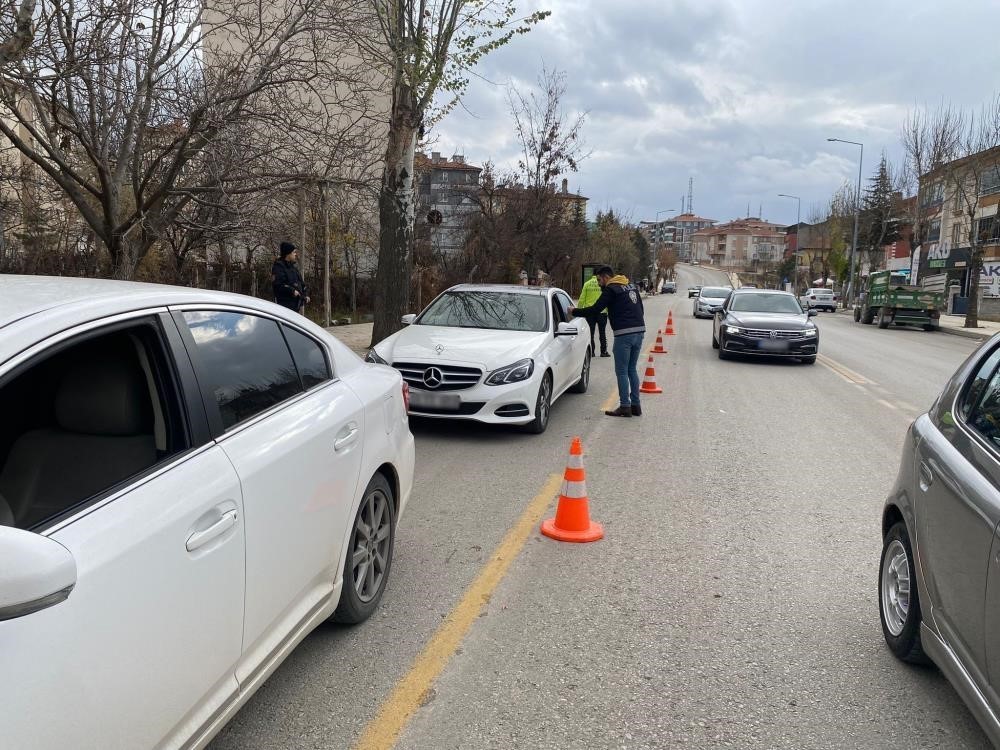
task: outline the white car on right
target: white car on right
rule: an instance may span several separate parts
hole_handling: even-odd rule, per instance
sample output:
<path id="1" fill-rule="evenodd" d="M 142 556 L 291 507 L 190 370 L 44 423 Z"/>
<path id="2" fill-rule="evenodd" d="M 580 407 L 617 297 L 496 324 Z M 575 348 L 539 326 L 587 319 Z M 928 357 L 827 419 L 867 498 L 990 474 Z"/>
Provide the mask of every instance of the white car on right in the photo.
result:
<path id="1" fill-rule="evenodd" d="M 814 309 L 827 310 L 831 312 L 836 312 L 837 306 L 837 300 L 831 288 L 810 288 L 798 298 L 804 310 L 809 310 Z"/>

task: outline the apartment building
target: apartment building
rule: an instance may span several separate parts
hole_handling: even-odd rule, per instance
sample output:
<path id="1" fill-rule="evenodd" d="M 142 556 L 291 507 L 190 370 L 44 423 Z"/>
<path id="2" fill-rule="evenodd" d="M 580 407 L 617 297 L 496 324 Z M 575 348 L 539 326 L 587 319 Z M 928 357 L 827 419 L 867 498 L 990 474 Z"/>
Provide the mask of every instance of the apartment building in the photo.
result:
<path id="1" fill-rule="evenodd" d="M 785 245 L 785 234 L 782 226 L 756 217 L 747 217 L 697 231 L 691 235 L 691 258 L 700 262 L 717 265 L 728 270 L 749 274 L 758 274 L 781 261 Z"/>
<path id="2" fill-rule="evenodd" d="M 417 205 L 417 221 L 426 223 L 432 249 L 436 252 L 451 255 L 461 252 L 465 242 L 470 217 L 479 212 L 479 204 L 476 197 L 480 189 L 479 178 L 483 168 L 466 163 L 464 155 L 454 154 L 450 159 L 442 156 L 440 152 L 432 152 L 430 156 L 418 154 L 415 158 Z"/>

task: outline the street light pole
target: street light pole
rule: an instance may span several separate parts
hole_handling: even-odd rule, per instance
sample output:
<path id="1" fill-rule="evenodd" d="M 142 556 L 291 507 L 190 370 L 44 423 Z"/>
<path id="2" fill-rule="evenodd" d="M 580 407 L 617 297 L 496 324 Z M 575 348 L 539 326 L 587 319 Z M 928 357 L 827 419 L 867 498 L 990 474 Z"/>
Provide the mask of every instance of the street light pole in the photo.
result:
<path id="1" fill-rule="evenodd" d="M 857 185 L 857 190 L 855 200 L 855 211 L 852 243 L 850 263 L 850 298 L 847 302 L 853 307 L 856 297 L 856 289 L 855 270 L 859 221 L 861 198 L 860 194 L 863 158 L 863 143 L 833 138 L 828 138 L 828 142 L 837 142 L 860 146 L 860 152 Z"/>
<path id="2" fill-rule="evenodd" d="M 801 248 L 800 247 L 798 234 L 801 226 L 801 197 L 787 194 L 778 194 L 779 197 L 785 197 L 797 200 L 796 240 L 795 254 L 792 255 L 795 262 L 793 268 L 792 293 L 795 294 L 797 290 L 797 274 L 798 270 L 797 255 Z"/>

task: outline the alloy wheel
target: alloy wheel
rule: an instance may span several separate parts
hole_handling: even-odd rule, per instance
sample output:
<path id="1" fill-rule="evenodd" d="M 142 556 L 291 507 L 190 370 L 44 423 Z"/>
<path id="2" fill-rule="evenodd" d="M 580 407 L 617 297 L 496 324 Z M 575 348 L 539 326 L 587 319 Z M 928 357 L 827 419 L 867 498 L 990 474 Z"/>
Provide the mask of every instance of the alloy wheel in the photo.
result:
<path id="1" fill-rule="evenodd" d="M 884 556 L 880 586 L 885 624 L 892 636 L 899 636 L 905 626 L 909 612 L 911 583 L 908 558 L 905 546 L 896 538 L 890 544 Z"/>
<path id="2" fill-rule="evenodd" d="M 372 601 L 380 590 L 388 568 L 391 533 L 391 510 L 388 498 L 380 488 L 374 488 L 364 499 L 356 519 L 353 537 L 352 562 L 353 585 L 358 598 L 365 603 Z"/>
<path id="3" fill-rule="evenodd" d="M 551 384 L 549 376 L 544 376 L 540 388 L 537 407 L 539 423 L 546 426 L 549 418 L 551 394 Z"/>

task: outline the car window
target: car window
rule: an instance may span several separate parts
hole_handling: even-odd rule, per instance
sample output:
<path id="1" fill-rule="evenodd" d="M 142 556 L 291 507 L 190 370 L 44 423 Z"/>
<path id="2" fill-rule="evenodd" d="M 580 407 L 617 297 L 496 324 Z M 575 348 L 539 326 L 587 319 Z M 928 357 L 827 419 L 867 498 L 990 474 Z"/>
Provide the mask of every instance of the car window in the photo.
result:
<path id="1" fill-rule="evenodd" d="M 700 296 L 708 298 L 723 298 L 728 296 L 731 290 L 728 288 L 716 288 L 706 287 L 701 289 Z"/>
<path id="2" fill-rule="evenodd" d="M 562 313 L 564 322 L 572 320 L 572 316 L 570 315 L 569 311 L 573 304 L 572 300 L 565 294 L 558 291 L 554 296 Z"/>
<path id="3" fill-rule="evenodd" d="M 969 425 L 992 443 L 995 448 L 1000 448 L 1000 373 L 994 372 L 991 378 L 987 381 L 977 402 L 972 406 L 968 420 Z"/>
<path id="4" fill-rule="evenodd" d="M 997 348 L 983 361 L 966 387 L 960 403 L 959 414 L 965 420 L 971 423 L 971 414 L 973 409 L 982 399 L 984 395 L 988 390 L 988 386 L 992 387 L 991 380 L 995 379 L 995 373 L 1000 362 L 1000 348 Z"/>
<path id="5" fill-rule="evenodd" d="M 482 290 L 458 290 L 443 293 L 414 321 L 414 325 L 424 325 L 539 332 L 546 331 L 548 322 L 546 297 L 540 294 L 527 294 Z"/>
<path id="6" fill-rule="evenodd" d="M 729 309 L 738 312 L 755 312 L 801 314 L 802 310 L 800 304 L 792 295 L 785 293 L 774 293 L 760 292 L 760 293 L 735 294 Z"/>
<path id="7" fill-rule="evenodd" d="M 254 315 L 222 311 L 190 311 L 182 313 L 195 342 L 204 376 L 209 380 L 209 387 L 219 408 L 225 430 L 270 408 L 302 391 L 296 367 L 276 321 Z"/>
<path id="8" fill-rule="evenodd" d="M 553 296 L 551 302 L 553 321 L 553 330 L 556 330 L 560 322 L 565 322 L 566 318 L 556 297 L 557 296 Z"/>
<path id="9" fill-rule="evenodd" d="M 107 493 L 111 489 L 187 449 L 189 440 L 181 403 L 158 324 L 152 321 L 84 338 L 36 359 L 0 386 L 0 524 L 35 530 Z"/>
<path id="10" fill-rule="evenodd" d="M 303 386 L 307 390 L 331 379 L 331 375 L 324 348 L 317 342 L 305 334 L 293 328 L 286 326 L 281 326 L 290 349 Z"/>

